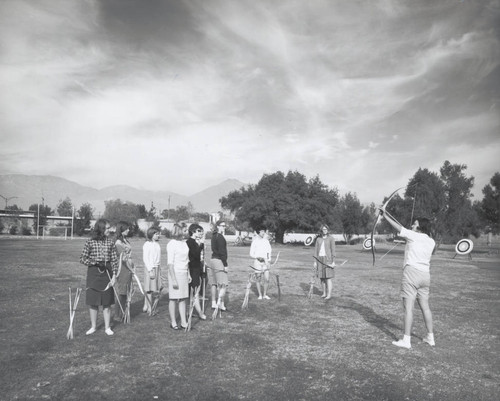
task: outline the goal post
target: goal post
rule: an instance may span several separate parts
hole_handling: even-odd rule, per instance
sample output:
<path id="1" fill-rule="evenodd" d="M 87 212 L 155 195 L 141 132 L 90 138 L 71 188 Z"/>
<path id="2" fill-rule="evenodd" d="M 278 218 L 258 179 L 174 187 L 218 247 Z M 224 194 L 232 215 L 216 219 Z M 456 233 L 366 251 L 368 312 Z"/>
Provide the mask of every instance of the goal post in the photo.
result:
<path id="1" fill-rule="evenodd" d="M 69 233 L 72 227 L 70 226 L 58 226 L 40 225 L 40 226 L 42 233 L 42 239 L 51 238 L 64 238 L 64 240 L 68 240 L 68 231 Z"/>

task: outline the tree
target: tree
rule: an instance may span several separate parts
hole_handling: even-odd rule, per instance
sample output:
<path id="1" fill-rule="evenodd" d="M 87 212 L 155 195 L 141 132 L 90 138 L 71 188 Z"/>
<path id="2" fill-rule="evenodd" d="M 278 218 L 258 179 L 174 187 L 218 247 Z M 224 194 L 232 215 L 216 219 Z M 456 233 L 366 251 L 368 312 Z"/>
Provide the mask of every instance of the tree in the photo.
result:
<path id="1" fill-rule="evenodd" d="M 47 224 L 47 216 L 51 216 L 53 213 L 52 209 L 49 206 L 45 205 L 33 204 L 29 206 L 28 210 L 30 211 L 34 211 L 34 218 L 33 227 L 35 232 L 37 231 L 38 225 L 43 226 Z M 39 217 L 38 214 L 38 209 L 39 211 Z"/>
<path id="2" fill-rule="evenodd" d="M 400 221 L 408 228 L 415 218 L 422 217 L 428 218 L 432 223 L 432 235 L 439 244 L 446 232 L 445 224 L 447 204 L 446 189 L 445 185 L 439 176 L 435 173 L 431 172 L 427 169 L 419 169 L 409 181 L 405 194 L 404 218 Z"/>
<path id="3" fill-rule="evenodd" d="M 106 220 L 107 219 L 113 223 L 116 223 L 123 220 L 128 222 L 131 224 L 135 223 L 137 219 L 141 218 L 140 215 L 140 211 L 139 206 L 131 202 L 123 202 L 119 199 L 113 200 L 105 201 L 105 210 L 103 216 Z"/>
<path id="4" fill-rule="evenodd" d="M 190 212 L 188 206 L 182 205 L 178 206 L 177 206 L 174 212 L 175 220 L 178 221 L 188 220 L 190 217 Z"/>
<path id="5" fill-rule="evenodd" d="M 148 211 L 146 209 L 145 205 L 141 204 L 137 205 L 137 206 L 139 214 L 139 218 L 142 219 L 146 219 L 148 215 Z"/>
<path id="6" fill-rule="evenodd" d="M 17 204 L 12 204 L 14 205 L 6 206 L 5 210 L 7 210 L 13 212 L 17 212 L 22 211 L 21 207 L 20 209 Z"/>
<path id="7" fill-rule="evenodd" d="M 220 199 L 221 206 L 235 214 L 237 221 L 241 224 L 246 222 L 253 228 L 263 224 L 270 230 L 276 232 L 276 241 L 282 243 L 285 230 L 297 230 L 309 232 L 317 230 L 320 223 L 331 225 L 334 221 L 335 207 L 338 202 L 338 192 L 329 188 L 321 182 L 317 176 L 307 181 L 305 176 L 296 171 L 289 171 L 286 176 L 282 171 L 271 174 L 264 174 L 257 184 L 248 186 L 232 192 Z"/>
<path id="8" fill-rule="evenodd" d="M 145 219 L 147 220 L 145 221 L 151 222 L 157 220 L 157 210 L 152 201 L 151 204 L 149 211 L 148 211 Z"/>
<path id="9" fill-rule="evenodd" d="M 73 214 L 73 205 L 71 199 L 67 196 L 64 200 L 60 200 L 58 204 L 56 209 L 59 216 L 72 216 Z"/>
<path id="10" fill-rule="evenodd" d="M 85 230 L 90 228 L 90 223 L 93 218 L 94 209 L 90 203 L 85 203 L 80 206 L 77 212 L 78 219 L 76 219 L 75 226 L 75 230 L 77 235 L 82 236 Z"/>
<path id="11" fill-rule="evenodd" d="M 195 221 L 202 222 L 209 222 L 210 220 L 210 214 L 206 212 L 194 212 L 192 216 L 193 217 Z"/>
<path id="12" fill-rule="evenodd" d="M 446 239 L 454 242 L 460 239 L 472 235 L 479 236 L 479 219 L 472 206 L 471 196 L 472 198 L 471 190 L 474 184 L 474 177 L 468 177 L 465 175 L 466 165 L 452 164 L 446 160 L 440 170 L 441 178 L 445 186 L 446 200 L 446 207 L 444 223 Z"/>
<path id="13" fill-rule="evenodd" d="M 174 209 L 164 209 L 161 213 L 162 218 L 168 218 L 173 220 L 177 222 L 182 221 L 189 220 L 193 214 L 192 204 L 189 202 L 187 206 L 183 205 L 178 206 Z"/>
<path id="14" fill-rule="evenodd" d="M 352 237 L 359 234 L 363 224 L 362 217 L 363 219 L 363 208 L 356 195 L 349 192 L 341 198 L 337 206 L 342 226 L 342 232 L 347 245 L 349 244 Z"/>
<path id="15" fill-rule="evenodd" d="M 486 226 L 486 231 L 489 233 L 496 234 L 500 234 L 500 173 L 496 172 L 490 180 L 490 183 L 483 188 L 482 192 L 484 196 L 478 207 L 478 211 L 481 218 Z"/>

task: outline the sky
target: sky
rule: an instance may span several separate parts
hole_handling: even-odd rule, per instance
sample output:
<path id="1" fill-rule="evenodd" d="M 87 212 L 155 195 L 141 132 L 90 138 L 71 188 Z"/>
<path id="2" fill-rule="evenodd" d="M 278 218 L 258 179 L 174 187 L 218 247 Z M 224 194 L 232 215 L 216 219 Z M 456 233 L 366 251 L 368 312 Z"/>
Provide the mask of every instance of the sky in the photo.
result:
<path id="1" fill-rule="evenodd" d="M 127 185 L 146 190 L 167 190 L 188 196 L 230 178 L 255 185 L 264 174 L 293 170 L 312 178 L 318 175 L 322 182 L 342 194 L 355 193 L 362 203 L 380 203 L 385 195 L 406 184 L 420 167 L 438 173 L 445 160 L 467 166 L 466 175 L 475 177 L 474 199 L 482 199 L 482 189 L 500 168 L 500 120 L 499 116 L 500 66 L 500 1 L 444 0 L 240 0 L 107 0 L 2 0 L 0 4 L 0 174 L 56 175 L 97 189 L 113 185 Z"/>

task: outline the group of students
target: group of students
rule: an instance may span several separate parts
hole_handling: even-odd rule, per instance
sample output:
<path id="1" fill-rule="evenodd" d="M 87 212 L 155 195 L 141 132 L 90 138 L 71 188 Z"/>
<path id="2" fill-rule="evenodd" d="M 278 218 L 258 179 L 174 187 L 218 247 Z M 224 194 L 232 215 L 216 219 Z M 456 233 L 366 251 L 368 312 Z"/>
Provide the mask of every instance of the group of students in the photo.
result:
<path id="1" fill-rule="evenodd" d="M 118 318 L 123 319 L 123 306 L 127 301 L 135 272 L 131 245 L 127 238 L 130 228 L 127 222 L 118 222 L 114 241 L 111 235 L 111 224 L 105 219 L 100 219 L 95 224 L 92 236 L 86 241 L 79 261 L 87 266 L 86 289 L 86 304 L 89 308 L 91 327 L 85 334 L 90 335 L 96 332 L 98 309 L 102 307 L 106 335 L 114 335 L 111 326 L 111 307 L 115 302 L 115 294 L 119 303 Z M 187 327 L 186 299 L 193 296 L 193 306 L 201 320 L 207 320 L 200 304 L 200 290 L 206 282 L 207 274 L 205 268 L 204 229 L 198 224 L 185 225 L 175 224 L 171 238 L 166 247 L 169 302 L 169 312 L 172 329 L 177 330 Z M 160 233 L 158 227 L 150 227 L 146 234 L 147 240 L 143 246 L 144 280 L 144 301 L 143 312 L 154 314 L 162 287 Z M 212 236 L 212 251 L 211 266 L 213 283 L 211 289 L 212 307 L 225 311 L 224 296 L 228 282 L 227 273 L 227 245 L 224 237 L 225 223 L 219 220 Z M 177 316 L 180 316 L 180 324 L 177 323 Z"/>
<path id="2" fill-rule="evenodd" d="M 101 219 L 96 222 L 92 237 L 85 243 L 80 262 L 88 266 L 86 289 L 86 303 L 89 307 L 91 327 L 85 334 L 93 334 L 96 330 L 98 307 L 102 306 L 106 335 L 112 335 L 110 306 L 114 304 L 114 290 L 121 305 L 126 301 L 134 270 L 131 254 L 131 245 L 127 239 L 129 224 L 121 221 L 117 226 L 115 243 L 110 237 L 110 225 L 107 220 Z M 430 262 L 435 243 L 430 234 L 430 221 L 425 218 L 415 219 L 410 230 L 406 229 L 383 210 L 379 210 L 381 214 L 406 242 L 400 295 L 403 301 L 404 315 L 404 338 L 392 343 L 401 348 L 411 348 L 411 331 L 413 319 L 413 308 L 416 299 L 422 312 L 427 331 L 423 341 L 431 346 L 435 345 L 432 316 L 429 306 Z M 173 238 L 166 245 L 169 300 L 169 312 L 172 329 L 187 328 L 186 300 L 192 295 L 194 308 L 201 320 L 207 320 L 199 301 L 200 290 L 206 281 L 204 254 L 204 230 L 199 224 L 192 224 L 188 226 L 175 224 Z M 228 283 L 227 245 L 224 235 L 226 224 L 221 220 L 216 223 L 211 240 L 212 255 L 209 268 L 212 272 L 211 295 L 213 309 L 225 311 L 224 297 Z M 145 268 L 144 287 L 145 295 L 143 311 L 152 314 L 162 288 L 160 265 L 161 251 L 159 243 L 160 233 L 158 228 L 152 227 L 147 230 L 147 240 L 143 247 L 143 260 Z M 328 300 L 332 295 L 335 261 L 335 243 L 327 225 L 321 225 L 314 252 L 315 259 L 314 266 L 322 285 L 322 297 Z M 270 299 L 267 293 L 272 249 L 264 227 L 258 227 L 250 248 L 250 255 L 254 260 L 253 267 L 257 280 L 258 299 Z M 177 310 L 180 317 L 180 328 L 177 323 Z"/>

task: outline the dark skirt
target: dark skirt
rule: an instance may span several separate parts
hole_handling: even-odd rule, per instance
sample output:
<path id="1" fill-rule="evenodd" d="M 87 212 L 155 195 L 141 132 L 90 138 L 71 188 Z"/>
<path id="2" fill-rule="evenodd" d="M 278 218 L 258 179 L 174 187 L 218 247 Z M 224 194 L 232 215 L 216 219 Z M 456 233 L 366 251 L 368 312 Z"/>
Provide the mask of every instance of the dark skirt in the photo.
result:
<path id="1" fill-rule="evenodd" d="M 189 283 L 190 288 L 195 288 L 201 285 L 201 274 L 202 272 L 200 268 L 189 268 L 190 273 L 192 281 Z"/>
<path id="2" fill-rule="evenodd" d="M 110 280 L 111 272 L 111 266 L 109 265 L 105 267 L 107 268 L 95 266 L 89 266 L 87 271 L 86 292 L 86 305 L 93 306 L 99 306 L 108 307 L 114 304 L 114 296 L 113 289 L 109 288 L 108 290 L 104 291 Z"/>
<path id="3" fill-rule="evenodd" d="M 133 262 L 127 260 L 122 263 L 121 271 L 117 278 L 116 284 L 117 294 L 126 296 L 131 286 L 133 276 L 131 271 L 125 264 L 130 263 L 133 269 Z"/>
<path id="4" fill-rule="evenodd" d="M 335 274 L 335 272 L 334 268 L 327 267 L 323 265 L 318 263 L 319 271 L 319 277 L 322 281 L 323 280 L 334 278 Z M 326 264 L 328 264 L 326 257 L 320 256 L 318 259 L 322 262 Z"/>

